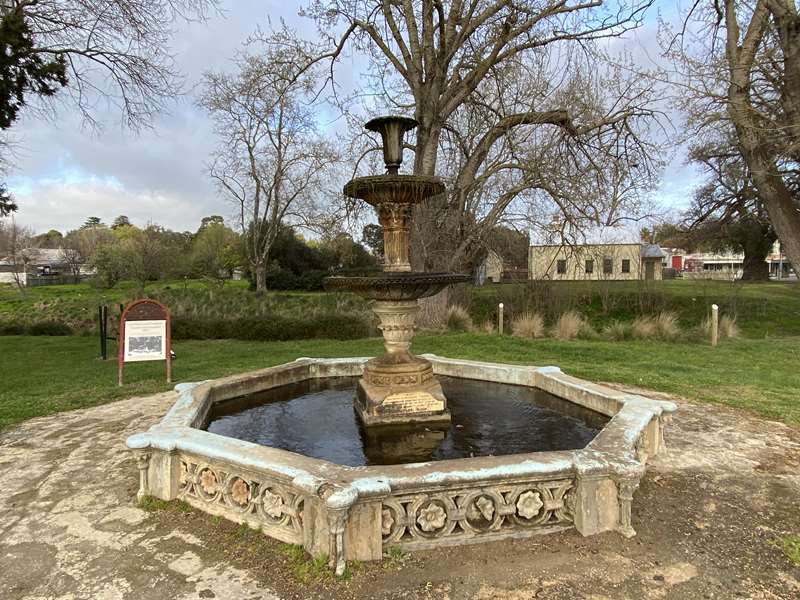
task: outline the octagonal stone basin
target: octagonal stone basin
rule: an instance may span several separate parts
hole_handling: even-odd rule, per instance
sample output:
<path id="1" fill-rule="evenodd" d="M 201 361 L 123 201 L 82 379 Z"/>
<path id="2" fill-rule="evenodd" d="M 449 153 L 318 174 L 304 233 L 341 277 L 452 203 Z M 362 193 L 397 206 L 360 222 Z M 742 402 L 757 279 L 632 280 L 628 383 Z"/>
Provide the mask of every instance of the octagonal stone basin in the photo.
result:
<path id="1" fill-rule="evenodd" d="M 438 377 L 514 386 L 559 399 L 580 412 L 598 415 L 597 432 L 587 445 L 576 448 L 385 465 L 350 466 L 203 430 L 234 399 L 311 382 L 318 386 L 330 381 L 360 377 L 367 359 L 303 359 L 268 369 L 205 382 L 178 385 L 179 398 L 160 423 L 127 439 L 128 447 L 135 452 L 140 476 L 139 497 L 150 495 L 169 500 L 179 498 L 204 511 L 250 525 L 279 540 L 302 545 L 312 556 L 325 555 L 338 574 L 344 571 L 346 560 L 379 560 L 386 549 L 395 546 L 410 550 L 531 536 L 571 528 L 584 535 L 614 530 L 631 537 L 631 503 L 648 458 L 663 450 L 663 425 L 677 408 L 673 403 L 657 401 L 594 384 L 563 374 L 558 368 L 508 365 L 455 360 L 426 355 Z"/>

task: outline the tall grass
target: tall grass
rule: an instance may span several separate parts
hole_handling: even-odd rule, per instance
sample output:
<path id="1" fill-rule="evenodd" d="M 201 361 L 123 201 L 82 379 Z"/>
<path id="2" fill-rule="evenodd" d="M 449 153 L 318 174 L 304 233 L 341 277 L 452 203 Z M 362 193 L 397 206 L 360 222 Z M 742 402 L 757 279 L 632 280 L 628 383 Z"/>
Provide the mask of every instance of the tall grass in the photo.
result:
<path id="1" fill-rule="evenodd" d="M 473 322 L 468 312 L 465 308 L 459 305 L 453 305 L 448 307 L 446 320 L 447 328 L 452 331 L 467 332 L 471 331 L 475 328 Z"/>
<path id="2" fill-rule="evenodd" d="M 526 312 L 514 318 L 511 324 L 512 332 L 513 336 L 530 339 L 540 338 L 545 336 L 546 332 L 545 323 L 543 317 L 537 313 L 528 313 Z"/>
<path id="3" fill-rule="evenodd" d="M 561 315 L 557 320 L 551 331 L 552 336 L 559 340 L 571 340 L 576 338 L 586 329 L 587 324 L 583 316 L 573 310 L 569 310 Z"/>

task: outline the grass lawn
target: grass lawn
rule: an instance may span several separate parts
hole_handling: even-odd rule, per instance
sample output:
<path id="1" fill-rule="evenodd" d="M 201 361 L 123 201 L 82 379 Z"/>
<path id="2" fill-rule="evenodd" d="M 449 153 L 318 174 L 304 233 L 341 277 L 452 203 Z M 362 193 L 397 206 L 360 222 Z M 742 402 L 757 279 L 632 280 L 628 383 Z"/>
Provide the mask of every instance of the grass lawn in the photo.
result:
<path id="1" fill-rule="evenodd" d="M 704 344 L 645 341 L 611 342 L 577 340 L 566 342 L 547 340 L 530 341 L 484 334 L 419 335 L 414 342 L 415 353 L 429 352 L 449 357 L 537 365 L 558 365 L 567 373 L 592 380 L 625 383 L 684 396 L 690 400 L 721 403 L 793 424 L 800 424 L 800 337 L 726 340 L 716 349 Z M 126 386 L 116 387 L 116 361 L 99 361 L 97 339 L 81 336 L 50 337 L 0 336 L 2 371 L 0 375 L 0 429 L 32 417 L 170 389 L 163 379 L 165 370 L 160 362 L 126 365 Z M 380 338 L 350 341 L 312 340 L 289 342 L 252 342 L 229 340 L 175 342 L 174 348 L 179 358 L 173 364 L 175 382 L 195 381 L 282 363 L 299 357 L 370 356 L 383 351 Z"/>

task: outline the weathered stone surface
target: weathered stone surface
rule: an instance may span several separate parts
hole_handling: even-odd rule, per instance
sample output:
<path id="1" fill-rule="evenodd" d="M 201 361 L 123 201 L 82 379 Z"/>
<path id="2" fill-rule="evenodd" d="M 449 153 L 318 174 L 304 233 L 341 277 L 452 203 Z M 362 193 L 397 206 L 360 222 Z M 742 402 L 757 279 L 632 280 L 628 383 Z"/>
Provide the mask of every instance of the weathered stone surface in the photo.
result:
<path id="1" fill-rule="evenodd" d="M 661 448 L 661 423 L 676 408 L 674 403 L 651 400 L 568 377 L 556 369 L 455 361 L 435 357 L 420 363 L 445 371 L 466 369 L 472 377 L 519 383 L 521 378 L 560 390 L 568 401 L 619 410 L 585 450 L 537 453 L 399 465 L 352 468 L 197 430 L 198 415 L 207 415 L 212 405 L 240 387 L 234 378 L 226 378 L 220 392 L 214 382 L 182 386 L 179 400 L 160 424 L 129 439 L 140 470 L 140 495 L 154 494 L 165 499 L 180 498 L 207 512 L 257 527 L 279 540 L 303 545 L 311 553 L 326 552 L 339 573 L 343 572 L 346 558 L 370 560 L 389 546 L 416 549 L 531 536 L 576 527 L 587 535 L 615 529 L 627 537 L 635 534 L 631 519 L 633 495 L 644 472 L 644 462 Z M 369 369 L 371 360 L 303 359 L 262 372 L 263 390 L 289 378 L 350 374 L 357 365 Z M 420 402 L 419 388 L 411 383 L 397 405 L 379 417 L 389 419 L 399 414 L 403 421 L 438 417 L 436 412 L 401 412 L 404 401 Z M 376 386 L 372 397 L 361 395 L 369 384 L 359 381 L 359 396 L 364 402 L 379 401 L 369 408 L 381 411 L 390 389 Z M 363 505 L 380 502 L 382 538 L 375 537 L 377 518 L 351 520 L 352 515 L 362 515 Z M 434 398 L 445 400 L 434 377 L 422 388 Z M 258 376 L 243 374 L 249 390 L 258 391 Z"/>

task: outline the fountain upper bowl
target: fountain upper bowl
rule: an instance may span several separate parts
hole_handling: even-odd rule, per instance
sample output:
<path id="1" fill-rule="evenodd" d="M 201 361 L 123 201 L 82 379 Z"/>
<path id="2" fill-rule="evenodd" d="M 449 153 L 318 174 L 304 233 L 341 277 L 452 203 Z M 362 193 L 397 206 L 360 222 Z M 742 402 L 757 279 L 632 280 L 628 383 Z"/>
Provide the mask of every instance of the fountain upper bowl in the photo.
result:
<path id="1" fill-rule="evenodd" d="M 438 177 L 429 176 L 390 174 L 360 177 L 348 182 L 343 189 L 344 194 L 349 197 L 360 199 L 372 205 L 378 205 L 386 203 L 409 204 L 418 203 L 428 198 L 445 192 L 445 186 Z"/>

